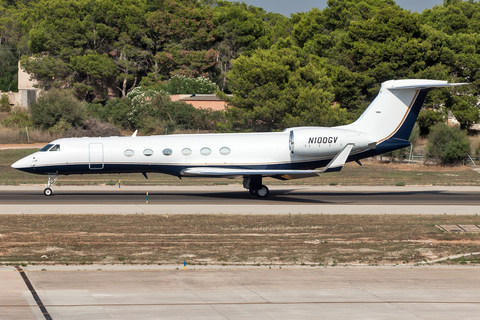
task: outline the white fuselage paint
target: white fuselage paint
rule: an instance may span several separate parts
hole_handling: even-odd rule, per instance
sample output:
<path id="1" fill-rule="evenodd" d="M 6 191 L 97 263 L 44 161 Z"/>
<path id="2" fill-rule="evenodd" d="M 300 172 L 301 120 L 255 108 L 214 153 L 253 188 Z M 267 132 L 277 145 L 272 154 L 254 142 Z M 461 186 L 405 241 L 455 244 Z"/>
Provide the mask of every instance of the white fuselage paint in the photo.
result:
<path id="1" fill-rule="evenodd" d="M 317 160 L 330 160 L 342 149 L 347 141 L 357 140 L 351 153 L 360 152 L 366 149 L 367 139 L 359 133 L 331 128 L 313 128 L 292 128 L 279 133 L 212 134 L 121 137 L 93 138 L 69 138 L 54 140 L 51 144 L 60 146 L 60 150 L 37 152 L 18 161 L 12 167 L 35 167 L 41 173 L 51 172 L 61 174 L 68 171 L 70 167 L 82 165 L 88 166 L 88 170 L 74 173 L 101 173 L 110 165 L 126 165 L 133 169 L 135 165 L 143 165 L 140 171 L 151 172 L 143 166 L 148 165 L 159 165 L 180 167 L 196 167 L 201 166 L 214 167 L 218 166 L 227 167 L 276 167 L 280 165 L 289 167 L 292 163 L 299 165 Z M 290 150 L 290 131 L 294 131 L 295 137 L 295 148 L 293 154 Z M 205 156 L 201 153 L 202 148 L 209 148 L 211 153 Z M 187 148 L 191 150 L 191 154 L 185 155 L 181 152 Z M 223 148 L 228 148 L 229 154 L 223 154 L 219 151 Z M 171 155 L 166 155 L 162 152 L 167 149 L 171 149 Z M 308 141 L 312 137 L 316 138 L 316 142 Z M 150 171 L 159 171 L 155 169 Z"/>

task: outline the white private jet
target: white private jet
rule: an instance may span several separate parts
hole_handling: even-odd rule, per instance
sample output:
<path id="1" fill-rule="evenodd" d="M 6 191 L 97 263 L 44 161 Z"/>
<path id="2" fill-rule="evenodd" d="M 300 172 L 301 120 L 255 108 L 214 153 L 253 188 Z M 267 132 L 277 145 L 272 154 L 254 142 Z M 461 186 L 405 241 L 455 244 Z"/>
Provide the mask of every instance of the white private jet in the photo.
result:
<path id="1" fill-rule="evenodd" d="M 384 82 L 377 97 L 357 120 L 352 124 L 330 128 L 326 127 L 296 127 L 273 133 L 201 134 L 155 136 L 137 137 L 136 133 L 130 137 L 66 138 L 53 141 L 37 152 L 14 163 L 12 168 L 31 173 L 48 175 L 48 182 L 44 191 L 45 196 L 52 196 L 52 188 L 59 175 L 106 173 L 142 173 L 147 179 L 147 172 L 157 172 L 182 177 L 219 177 L 226 178 L 243 177 L 243 186 L 252 193 L 262 198 L 269 196 L 269 189 L 261 183 L 264 176 L 284 180 L 316 176 L 321 173 L 341 170 L 346 162 L 362 159 L 409 146 L 408 139 L 428 90 L 434 88 L 459 86 L 467 83 L 454 83 L 450 84 L 445 81 L 417 80 L 392 80 Z"/>

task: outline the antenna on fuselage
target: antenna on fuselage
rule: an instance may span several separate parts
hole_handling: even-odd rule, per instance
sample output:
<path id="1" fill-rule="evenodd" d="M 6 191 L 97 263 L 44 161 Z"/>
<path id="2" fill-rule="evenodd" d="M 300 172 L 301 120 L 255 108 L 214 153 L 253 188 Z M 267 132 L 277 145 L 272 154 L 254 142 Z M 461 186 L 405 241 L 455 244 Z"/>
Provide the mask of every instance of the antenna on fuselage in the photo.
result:
<path id="1" fill-rule="evenodd" d="M 136 137 L 138 132 L 138 130 L 134 130 L 136 131 L 132 134 L 132 137 Z"/>

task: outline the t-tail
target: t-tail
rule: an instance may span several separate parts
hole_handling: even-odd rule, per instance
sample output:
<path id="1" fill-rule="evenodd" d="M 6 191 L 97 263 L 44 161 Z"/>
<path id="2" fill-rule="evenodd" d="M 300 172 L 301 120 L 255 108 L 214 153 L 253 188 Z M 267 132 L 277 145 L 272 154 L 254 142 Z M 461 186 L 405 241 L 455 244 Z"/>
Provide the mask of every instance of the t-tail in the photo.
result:
<path id="1" fill-rule="evenodd" d="M 342 128 L 358 131 L 368 134 L 370 144 L 376 143 L 375 154 L 380 154 L 409 146 L 410 144 L 408 140 L 428 91 L 434 88 L 465 85 L 468 83 L 447 83 L 447 81 L 413 79 L 415 80 L 392 80 L 383 82 L 379 94 L 360 117 L 353 123 Z"/>

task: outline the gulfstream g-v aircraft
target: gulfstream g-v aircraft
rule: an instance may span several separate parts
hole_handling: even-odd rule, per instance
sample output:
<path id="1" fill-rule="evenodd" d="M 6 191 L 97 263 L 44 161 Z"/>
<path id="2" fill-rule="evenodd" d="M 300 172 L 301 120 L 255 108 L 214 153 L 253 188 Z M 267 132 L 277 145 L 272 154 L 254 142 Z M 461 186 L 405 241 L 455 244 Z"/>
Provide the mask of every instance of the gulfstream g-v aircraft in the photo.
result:
<path id="1" fill-rule="evenodd" d="M 429 88 L 450 87 L 466 84 L 434 80 L 391 80 L 383 83 L 377 97 L 357 120 L 352 124 L 335 127 L 301 127 L 289 128 L 277 133 L 194 134 L 137 137 L 135 133 L 132 137 L 66 138 L 53 141 L 37 152 L 14 163 L 12 168 L 31 173 L 48 175 L 48 182 L 44 191 L 45 196 L 52 195 L 52 188 L 59 175 L 111 173 L 143 173 L 146 178 L 148 172 L 157 172 L 181 177 L 217 177 L 226 178 L 243 177 L 243 186 L 252 193 L 262 198 L 268 196 L 269 190 L 262 182 L 262 177 L 270 177 L 283 180 L 316 176 L 321 173 L 341 170 L 346 162 L 355 161 L 405 147 L 410 145 L 408 139 Z"/>

